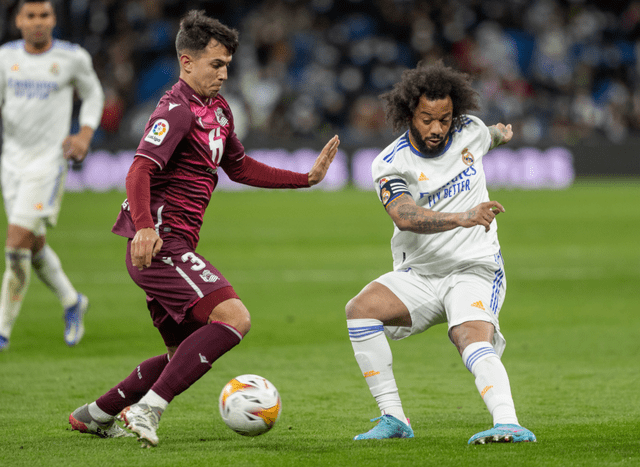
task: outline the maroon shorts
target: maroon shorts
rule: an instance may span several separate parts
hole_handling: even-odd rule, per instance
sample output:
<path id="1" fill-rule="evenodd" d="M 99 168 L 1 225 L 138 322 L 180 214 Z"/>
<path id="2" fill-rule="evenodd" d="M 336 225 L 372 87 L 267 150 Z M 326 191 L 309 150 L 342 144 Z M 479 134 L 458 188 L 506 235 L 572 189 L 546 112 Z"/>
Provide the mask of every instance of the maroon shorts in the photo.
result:
<path id="1" fill-rule="evenodd" d="M 219 297 L 219 303 L 229 298 L 238 298 L 232 286 L 217 269 L 203 257 L 195 252 L 184 242 L 174 239 L 166 239 L 163 244 L 161 251 L 153 258 L 150 266 L 140 271 L 132 265 L 130 252 L 131 240 L 127 243 L 126 263 L 129 274 L 135 283 L 144 290 L 147 296 L 147 305 L 155 326 L 160 332 L 167 346 L 176 346 L 189 335 L 204 324 L 203 316 L 197 321 L 190 311 L 201 298 L 214 293 Z"/>

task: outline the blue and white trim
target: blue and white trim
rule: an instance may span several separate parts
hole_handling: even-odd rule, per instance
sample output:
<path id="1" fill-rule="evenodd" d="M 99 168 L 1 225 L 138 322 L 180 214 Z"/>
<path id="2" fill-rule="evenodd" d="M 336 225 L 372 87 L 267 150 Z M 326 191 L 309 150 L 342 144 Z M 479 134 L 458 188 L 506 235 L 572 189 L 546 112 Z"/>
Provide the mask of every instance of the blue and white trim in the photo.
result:
<path id="1" fill-rule="evenodd" d="M 496 263 L 498 267 L 494 274 L 494 279 L 492 285 L 492 293 L 489 307 L 493 314 L 497 314 L 500 301 L 500 294 L 505 275 L 504 270 L 504 264 L 501 252 L 498 252 L 494 257 Z"/>
<path id="2" fill-rule="evenodd" d="M 401 138 L 399 140 L 391 152 L 383 157 L 383 160 L 388 163 L 392 163 L 398 151 L 407 147 L 410 146 L 408 137 L 408 133 Z"/>
<path id="3" fill-rule="evenodd" d="M 348 328 L 349 335 L 350 339 L 360 339 L 368 337 L 383 332 L 384 328 L 382 324 L 378 325 Z"/>
<path id="4" fill-rule="evenodd" d="M 473 350 L 466 358 L 464 361 L 466 368 L 471 372 L 474 365 L 478 362 L 487 358 L 494 356 L 498 357 L 493 347 L 488 343 L 475 343 L 480 345 L 478 349 Z"/>

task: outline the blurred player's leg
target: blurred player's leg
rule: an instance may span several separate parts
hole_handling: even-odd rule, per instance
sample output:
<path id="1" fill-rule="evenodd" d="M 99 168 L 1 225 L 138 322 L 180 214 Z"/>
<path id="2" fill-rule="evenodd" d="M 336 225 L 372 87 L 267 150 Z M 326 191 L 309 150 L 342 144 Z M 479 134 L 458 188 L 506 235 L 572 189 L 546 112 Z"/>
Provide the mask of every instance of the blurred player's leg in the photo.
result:
<path id="1" fill-rule="evenodd" d="M 53 291 L 65 309 L 70 307 L 76 304 L 78 300 L 78 294 L 76 290 L 73 286 L 64 272 L 59 258 L 53 249 L 46 243 L 43 248 L 34 255 L 32 261 L 32 265 L 37 276 L 49 289 Z"/>
<path id="2" fill-rule="evenodd" d="M 31 253 L 30 249 L 24 248 L 17 248 L 5 247 L 5 269 L 0 296 L 0 336 L 3 336 L 1 350 L 8 348 L 9 340 L 13 325 L 18 315 L 30 281 L 31 269 Z"/>
<path id="3" fill-rule="evenodd" d="M 383 415 L 390 415 L 399 421 L 410 431 L 409 423 L 403 411 L 392 367 L 392 355 L 390 347 L 383 331 L 383 325 L 381 321 L 373 319 L 348 319 L 347 323 L 350 339 L 353 347 L 356 360 L 373 396 L 378 404 L 380 410 Z M 380 422 L 372 431 L 381 429 L 386 425 Z M 366 439 L 361 437 L 368 434 L 356 436 L 356 439 Z M 401 437 L 413 437 L 413 431 L 410 436 Z"/>
<path id="4" fill-rule="evenodd" d="M 56 253 L 46 244 L 35 255 L 32 260 L 32 265 L 34 270 L 39 278 L 57 297 L 65 310 L 64 316 L 65 322 L 65 342 L 70 346 L 78 345 L 84 334 L 84 315 L 88 307 L 88 299 L 83 295 L 77 292 L 64 272 L 60 261 Z M 44 243 L 44 237 L 38 237 L 37 240 Z"/>

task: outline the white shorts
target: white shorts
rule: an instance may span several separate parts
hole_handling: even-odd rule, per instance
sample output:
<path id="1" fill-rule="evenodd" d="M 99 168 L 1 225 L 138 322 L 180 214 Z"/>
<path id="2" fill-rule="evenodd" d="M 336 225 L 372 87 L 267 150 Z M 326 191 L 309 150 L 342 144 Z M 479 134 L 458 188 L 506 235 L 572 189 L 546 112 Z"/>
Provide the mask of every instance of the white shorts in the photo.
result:
<path id="1" fill-rule="evenodd" d="M 8 223 L 22 227 L 32 232 L 37 236 L 45 235 L 48 226 L 55 226 L 59 215 L 67 172 L 67 164 L 60 164 L 55 170 L 45 173 L 23 173 L 15 172 L 2 168 L 2 189 L 6 214 L 8 219 Z"/>
<path id="2" fill-rule="evenodd" d="M 412 326 L 385 326 L 384 330 L 387 337 L 396 340 L 420 333 L 437 324 L 448 322 L 448 329 L 468 321 L 485 321 L 494 324 L 495 330 L 492 344 L 497 354 L 501 356 L 507 343 L 499 330 L 498 316 L 506 293 L 506 280 L 502 255 L 498 253 L 492 257 L 494 264 L 482 262 L 477 265 L 469 266 L 444 276 L 426 276 L 418 274 L 411 269 L 389 272 L 374 280 L 388 288 L 403 302 L 409 311 L 412 321 Z"/>

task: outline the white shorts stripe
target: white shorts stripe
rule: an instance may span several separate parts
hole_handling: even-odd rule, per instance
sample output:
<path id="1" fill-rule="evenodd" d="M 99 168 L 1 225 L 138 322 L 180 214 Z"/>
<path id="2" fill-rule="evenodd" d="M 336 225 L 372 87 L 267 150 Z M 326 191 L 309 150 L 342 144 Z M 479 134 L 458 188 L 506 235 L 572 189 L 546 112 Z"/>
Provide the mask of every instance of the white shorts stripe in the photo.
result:
<path id="1" fill-rule="evenodd" d="M 189 278 L 187 274 L 182 271 L 179 267 L 176 267 L 176 271 L 184 278 L 186 282 L 190 285 L 200 298 L 204 298 L 204 295 L 199 287 Z"/>

